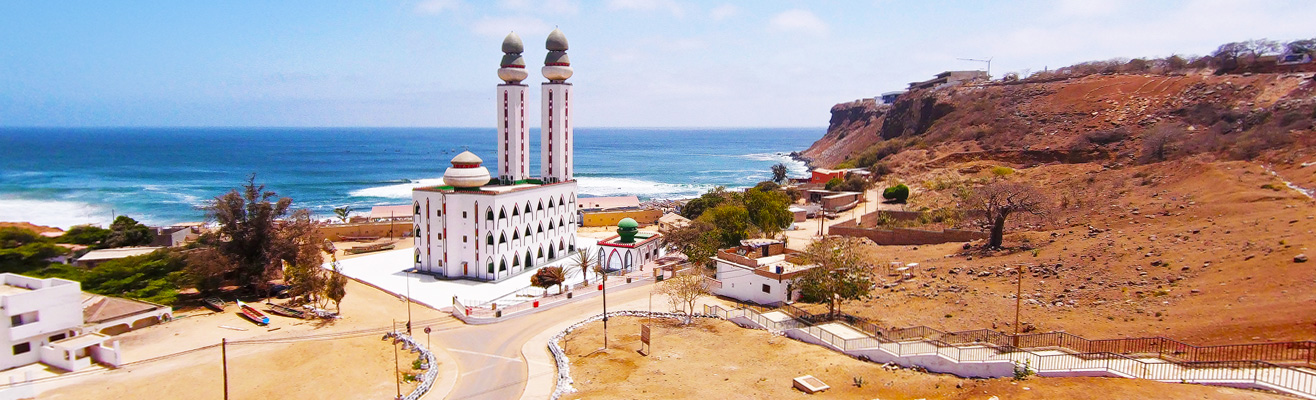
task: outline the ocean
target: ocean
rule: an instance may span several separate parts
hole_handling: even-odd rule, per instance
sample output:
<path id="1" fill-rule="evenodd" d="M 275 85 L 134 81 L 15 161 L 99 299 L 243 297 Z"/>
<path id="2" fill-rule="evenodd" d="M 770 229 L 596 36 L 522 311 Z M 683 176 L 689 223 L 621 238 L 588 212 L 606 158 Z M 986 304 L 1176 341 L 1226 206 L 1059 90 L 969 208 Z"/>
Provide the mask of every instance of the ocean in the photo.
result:
<path id="1" fill-rule="evenodd" d="M 203 220 L 204 214 L 197 206 L 240 185 L 254 172 L 257 182 L 294 201 L 294 207 L 311 209 L 320 218 L 331 218 L 335 207 L 349 206 L 364 213 L 373 205 L 407 204 L 412 187 L 437 183 L 454 155 L 468 149 L 486 160 L 485 167 L 495 171 L 495 129 L 486 128 L 0 128 L 0 221 L 22 221 L 65 228 L 82 223 L 108 224 L 113 215 L 127 215 L 153 225 Z M 790 152 L 803 150 L 825 133 L 823 128 L 739 129 L 648 129 L 576 128 L 575 168 L 581 196 L 637 195 L 643 200 L 694 197 L 715 186 L 746 187 L 770 178 L 770 165 L 785 163 L 793 176 L 804 175 L 807 166 L 788 157 Z M 531 149 L 532 175 L 539 169 L 538 129 L 533 129 Z"/>

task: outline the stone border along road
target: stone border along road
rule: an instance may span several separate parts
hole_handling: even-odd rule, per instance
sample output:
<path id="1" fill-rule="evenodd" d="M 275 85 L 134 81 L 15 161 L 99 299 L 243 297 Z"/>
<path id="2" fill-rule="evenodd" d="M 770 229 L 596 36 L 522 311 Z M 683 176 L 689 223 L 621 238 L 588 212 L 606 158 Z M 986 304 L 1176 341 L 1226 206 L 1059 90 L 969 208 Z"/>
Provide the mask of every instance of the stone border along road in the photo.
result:
<path id="1" fill-rule="evenodd" d="M 554 357 L 558 373 L 557 381 L 550 400 L 558 400 L 562 395 L 577 392 L 572 385 L 573 381 L 570 375 L 570 365 L 569 360 L 559 343 L 569 333 L 585 324 L 601 320 L 605 314 L 597 314 L 570 326 L 553 336 L 548 342 L 548 348 Z M 676 313 L 627 310 L 610 312 L 605 315 L 609 317 L 625 316 L 640 317 L 653 317 L 675 319 L 685 319 L 688 314 Z M 717 318 L 701 314 L 695 314 L 692 318 Z"/>
<path id="2" fill-rule="evenodd" d="M 439 370 L 435 356 L 430 350 L 422 346 L 411 337 L 398 331 L 388 333 L 389 336 L 395 340 L 399 340 L 406 343 L 406 347 L 419 350 L 422 356 L 425 357 L 428 367 L 425 373 L 421 376 L 420 383 L 415 390 L 401 399 L 404 400 L 418 400 L 427 393 L 435 382 L 437 378 Z"/>

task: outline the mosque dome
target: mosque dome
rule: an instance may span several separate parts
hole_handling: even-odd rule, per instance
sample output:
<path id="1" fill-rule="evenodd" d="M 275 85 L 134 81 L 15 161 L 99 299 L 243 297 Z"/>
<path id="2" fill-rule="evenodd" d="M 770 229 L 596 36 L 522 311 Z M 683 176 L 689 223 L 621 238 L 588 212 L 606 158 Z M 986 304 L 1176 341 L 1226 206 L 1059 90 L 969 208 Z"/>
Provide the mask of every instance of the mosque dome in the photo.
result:
<path id="1" fill-rule="evenodd" d="M 568 43 L 566 37 L 559 29 L 555 28 L 549 35 L 546 42 L 546 48 L 551 51 L 565 51 L 569 49 Z"/>
<path id="2" fill-rule="evenodd" d="M 500 67 L 498 73 L 499 78 L 509 84 L 517 84 L 528 77 L 528 73 L 525 70 L 525 62 L 520 53 L 525 49 L 521 40 L 513 31 L 504 40 L 502 44 L 502 51 L 506 54 L 501 58 Z"/>
<path id="3" fill-rule="evenodd" d="M 503 41 L 501 49 L 505 53 L 522 53 L 524 50 L 524 46 L 522 41 L 516 33 L 510 32 Z"/>
<path id="4" fill-rule="evenodd" d="M 639 224 L 632 218 L 627 217 L 619 221 L 617 230 L 619 237 L 619 243 L 634 243 L 638 230 Z"/>
<path id="5" fill-rule="evenodd" d="M 445 184 L 458 188 L 477 188 L 486 184 L 491 180 L 489 170 L 481 166 L 482 160 L 473 153 L 466 151 L 451 159 L 452 166 L 446 170 L 443 179 Z"/>

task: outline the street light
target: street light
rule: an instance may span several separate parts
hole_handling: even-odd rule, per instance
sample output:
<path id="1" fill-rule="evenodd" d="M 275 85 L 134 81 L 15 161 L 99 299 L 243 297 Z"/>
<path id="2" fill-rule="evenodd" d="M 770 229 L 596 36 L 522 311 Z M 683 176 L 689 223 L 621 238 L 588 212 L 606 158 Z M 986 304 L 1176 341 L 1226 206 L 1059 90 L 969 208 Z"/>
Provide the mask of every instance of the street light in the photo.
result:
<path id="1" fill-rule="evenodd" d="M 410 282 L 410 275 L 412 268 L 409 268 L 403 271 L 406 273 L 407 305 L 407 311 L 408 315 L 407 324 L 407 329 L 408 335 L 412 335 L 412 320 L 411 305 Z"/>

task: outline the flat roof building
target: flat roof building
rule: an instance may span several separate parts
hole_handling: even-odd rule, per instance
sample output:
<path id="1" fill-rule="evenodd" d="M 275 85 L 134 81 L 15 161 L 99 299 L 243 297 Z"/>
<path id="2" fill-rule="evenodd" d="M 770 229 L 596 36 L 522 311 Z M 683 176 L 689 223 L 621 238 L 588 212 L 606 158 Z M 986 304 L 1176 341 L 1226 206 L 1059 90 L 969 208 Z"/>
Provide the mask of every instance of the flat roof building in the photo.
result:
<path id="1" fill-rule="evenodd" d="M 798 276 L 815 267 L 803 258 L 803 253 L 786 248 L 784 242 L 771 239 L 752 239 L 741 241 L 741 246 L 720 250 L 714 258 L 716 265 L 716 278 L 721 284 L 714 290 L 715 294 L 764 305 L 791 303 L 799 297 L 799 290 L 794 287 L 794 281 Z"/>

